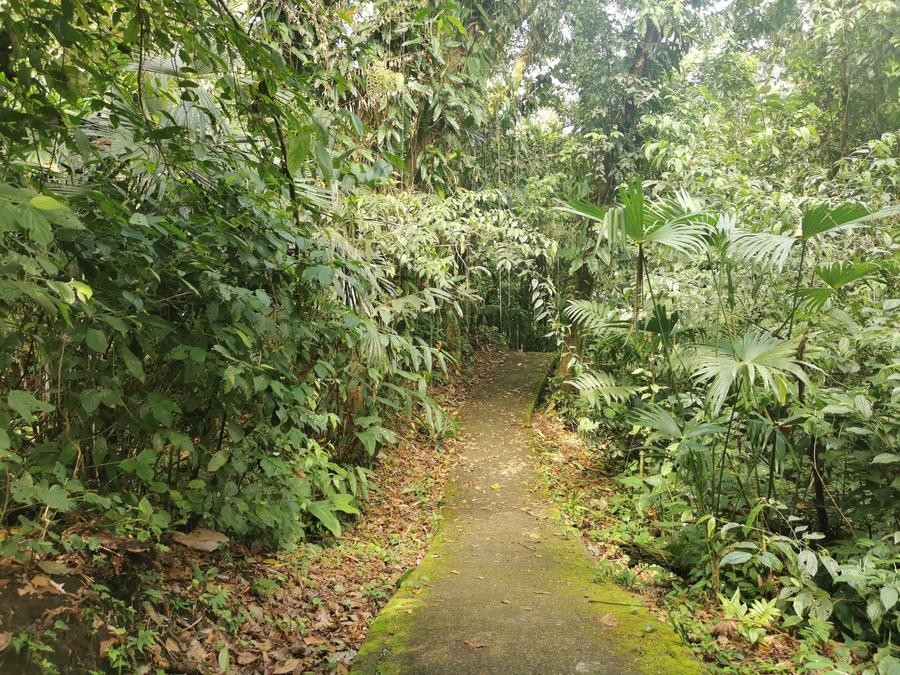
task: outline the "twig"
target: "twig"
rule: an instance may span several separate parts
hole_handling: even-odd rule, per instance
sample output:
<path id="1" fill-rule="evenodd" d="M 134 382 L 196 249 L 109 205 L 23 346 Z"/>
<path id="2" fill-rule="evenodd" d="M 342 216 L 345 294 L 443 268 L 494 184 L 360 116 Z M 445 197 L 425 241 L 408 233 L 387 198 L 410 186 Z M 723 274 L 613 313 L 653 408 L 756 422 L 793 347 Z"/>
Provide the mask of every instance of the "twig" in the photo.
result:
<path id="1" fill-rule="evenodd" d="M 639 608 L 644 605 L 639 604 L 619 602 L 613 601 L 592 599 L 588 599 L 589 603 L 614 605 Z"/>

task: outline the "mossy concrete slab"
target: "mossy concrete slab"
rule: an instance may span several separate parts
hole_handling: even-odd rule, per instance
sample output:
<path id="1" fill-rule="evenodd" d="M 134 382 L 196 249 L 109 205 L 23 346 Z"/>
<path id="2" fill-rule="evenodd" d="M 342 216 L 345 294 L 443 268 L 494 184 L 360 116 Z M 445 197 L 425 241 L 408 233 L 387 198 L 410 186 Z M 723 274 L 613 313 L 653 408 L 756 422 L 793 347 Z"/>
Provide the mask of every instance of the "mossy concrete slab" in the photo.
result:
<path id="1" fill-rule="evenodd" d="M 532 440 L 526 422 L 551 358 L 548 354 L 512 353 L 496 364 L 483 364 L 496 372 L 461 413 L 462 453 L 442 524 L 421 565 L 406 577 L 395 595 L 375 620 L 351 671 L 355 673 L 451 673 L 455 674 L 496 673 L 699 673 L 700 668 L 670 628 L 647 612 L 633 595 L 612 584 L 595 584 L 592 561 L 577 537 L 567 538 L 533 463 Z"/>

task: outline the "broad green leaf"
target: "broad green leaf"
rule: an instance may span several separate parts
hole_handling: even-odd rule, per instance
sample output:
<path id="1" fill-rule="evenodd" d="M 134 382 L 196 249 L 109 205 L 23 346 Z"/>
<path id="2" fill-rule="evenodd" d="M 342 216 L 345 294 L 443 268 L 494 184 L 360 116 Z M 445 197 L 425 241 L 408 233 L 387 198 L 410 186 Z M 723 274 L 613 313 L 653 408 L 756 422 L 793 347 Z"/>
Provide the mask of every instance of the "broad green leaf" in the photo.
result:
<path id="1" fill-rule="evenodd" d="M 82 282 L 76 280 L 71 283 L 80 301 L 85 302 L 90 300 L 93 295 L 93 291 L 90 286 Z"/>
<path id="2" fill-rule="evenodd" d="M 214 473 L 224 466 L 228 459 L 229 455 L 227 451 L 224 450 L 220 450 L 213 454 L 208 463 L 207 469 L 210 473 Z"/>
<path id="3" fill-rule="evenodd" d="M 745 563 L 753 557 L 753 554 L 748 551 L 736 550 L 725 555 L 720 562 L 720 566 L 729 565 L 740 565 Z"/>
<path id="4" fill-rule="evenodd" d="M 314 154 L 319 168 L 326 183 L 332 181 L 334 169 L 333 159 L 326 146 L 322 143 L 317 141 L 313 145 Z"/>
<path id="5" fill-rule="evenodd" d="M 310 129 L 304 129 L 289 139 L 287 147 L 287 166 L 288 170 L 292 176 L 296 176 L 298 171 L 304 162 L 309 158 L 311 153 L 310 138 Z"/>
<path id="6" fill-rule="evenodd" d="M 108 344 L 105 334 L 99 330 L 95 329 L 88 329 L 85 334 L 85 344 L 93 351 L 99 353 L 103 353 L 107 350 Z"/>
<path id="7" fill-rule="evenodd" d="M 93 413 L 100 405 L 102 397 L 102 392 L 95 390 L 89 390 L 80 394 L 79 399 L 84 410 L 88 413 Z"/>
<path id="8" fill-rule="evenodd" d="M 61 486 L 57 484 L 50 487 L 47 491 L 42 493 L 39 498 L 41 502 L 50 508 L 62 512 L 68 512 L 74 507 L 74 503 L 69 499 L 67 491 Z"/>
<path id="9" fill-rule="evenodd" d="M 342 531 L 340 522 L 334 513 L 331 504 L 326 500 L 311 502 L 306 505 L 307 511 L 317 518 L 319 522 L 331 532 L 334 536 L 339 537 Z"/>
<path id="10" fill-rule="evenodd" d="M 65 205 L 49 195 L 36 195 L 29 200 L 29 204 L 36 209 L 45 210 L 53 210 L 65 208 Z"/>
<path id="11" fill-rule="evenodd" d="M 7 399 L 8 406 L 20 415 L 24 419 L 30 421 L 34 412 L 50 412 L 55 410 L 55 406 L 36 399 L 30 392 L 22 390 L 14 390 L 9 392 Z"/>
<path id="12" fill-rule="evenodd" d="M 145 372 L 141 361 L 129 348 L 123 345 L 119 350 L 127 370 L 133 377 L 141 382 L 145 382 Z"/>
<path id="13" fill-rule="evenodd" d="M 76 294 L 72 287 L 68 284 L 62 282 L 50 280 L 47 283 L 50 288 L 59 295 L 63 302 L 70 304 L 74 303 L 76 300 Z"/>
<path id="14" fill-rule="evenodd" d="M 815 552 L 808 549 L 804 549 L 798 554 L 797 563 L 799 568 L 810 576 L 815 576 L 818 569 L 818 560 Z"/>

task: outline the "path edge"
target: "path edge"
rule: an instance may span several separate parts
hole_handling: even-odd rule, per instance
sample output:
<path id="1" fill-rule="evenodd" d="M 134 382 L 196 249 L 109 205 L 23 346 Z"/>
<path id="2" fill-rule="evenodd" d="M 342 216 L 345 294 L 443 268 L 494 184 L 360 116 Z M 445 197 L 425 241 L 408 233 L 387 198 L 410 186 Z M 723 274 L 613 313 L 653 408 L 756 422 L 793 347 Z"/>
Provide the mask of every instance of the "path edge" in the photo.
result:
<path id="1" fill-rule="evenodd" d="M 399 654 L 406 650 L 411 631 L 411 625 L 407 619 L 416 609 L 424 604 L 427 590 L 423 585 L 441 571 L 442 563 L 439 552 L 443 546 L 448 518 L 447 509 L 440 509 L 438 517 L 439 522 L 420 564 L 403 575 L 395 592 L 370 625 L 365 639 L 350 669 L 351 675 L 390 675 L 401 672 L 387 660 L 390 656 Z M 546 362 L 529 384 L 527 402 L 521 415 L 526 430 L 530 430 L 531 419 L 556 359 L 549 352 Z M 452 480 L 445 489 L 445 502 L 457 487 Z M 514 358 L 517 352 L 509 352 L 505 358 Z"/>

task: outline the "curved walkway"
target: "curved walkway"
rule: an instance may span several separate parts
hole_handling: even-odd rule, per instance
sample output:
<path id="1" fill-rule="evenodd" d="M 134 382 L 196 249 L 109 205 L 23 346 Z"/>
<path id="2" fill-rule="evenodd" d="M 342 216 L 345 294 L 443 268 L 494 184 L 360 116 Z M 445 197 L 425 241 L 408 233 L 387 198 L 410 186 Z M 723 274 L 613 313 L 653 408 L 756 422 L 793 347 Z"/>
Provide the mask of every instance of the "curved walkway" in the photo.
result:
<path id="1" fill-rule="evenodd" d="M 669 627 L 649 615 L 636 598 L 613 584 L 595 584 L 592 562 L 578 538 L 567 538 L 550 505 L 542 480 L 533 467 L 527 421 L 552 357 L 538 353 L 511 353 L 499 364 L 488 366 L 496 371 L 462 412 L 460 428 L 463 450 L 442 524 L 422 564 L 412 571 L 375 621 L 353 667 L 353 673 L 446 673 L 455 675 L 493 673 L 699 673 L 699 667 Z"/>

